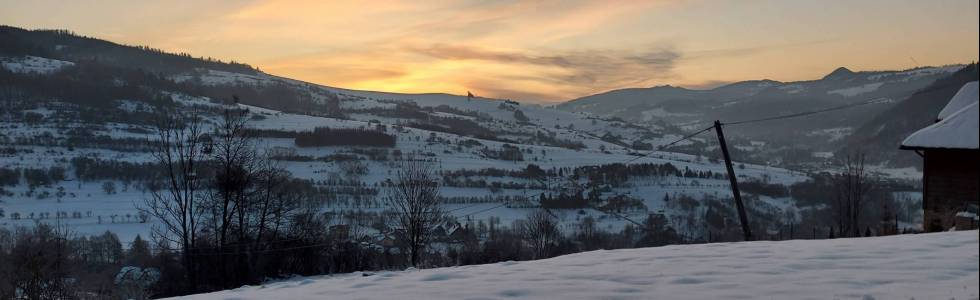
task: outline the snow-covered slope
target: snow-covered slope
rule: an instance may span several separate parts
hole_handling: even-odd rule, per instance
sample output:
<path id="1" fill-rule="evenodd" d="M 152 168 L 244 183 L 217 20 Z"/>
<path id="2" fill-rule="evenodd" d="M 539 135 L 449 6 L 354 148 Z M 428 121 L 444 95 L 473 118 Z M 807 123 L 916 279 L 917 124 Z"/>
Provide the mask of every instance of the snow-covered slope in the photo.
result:
<path id="1" fill-rule="evenodd" d="M 319 85 L 263 73 L 248 74 L 202 69 L 193 72 L 172 76 L 172 80 L 179 82 L 191 82 L 206 86 L 228 86 L 241 85 L 261 87 L 265 86 L 282 85 L 311 96 L 313 101 L 323 105 L 327 97 L 334 96 L 339 100 L 338 106 L 346 113 L 348 118 L 363 121 L 379 121 L 383 123 L 396 123 L 410 121 L 403 118 L 378 115 L 377 109 L 391 110 L 399 103 L 409 103 L 428 109 L 447 107 L 462 113 L 470 113 L 481 116 L 476 117 L 436 111 L 431 116 L 471 120 L 492 131 L 504 132 L 503 137 L 511 138 L 532 136 L 538 133 L 548 134 L 562 140 L 581 141 L 584 146 L 591 148 L 604 147 L 617 148 L 637 142 L 647 143 L 656 146 L 678 137 L 673 135 L 664 135 L 659 125 L 637 126 L 626 122 L 600 118 L 588 114 L 571 112 L 535 105 L 524 105 L 511 101 L 480 97 L 469 98 L 465 96 L 440 93 L 427 93 L 411 94 L 356 90 Z M 608 135 L 617 137 L 621 145 L 600 141 L 599 137 Z M 518 120 L 515 116 L 519 110 L 526 120 Z"/>
<path id="2" fill-rule="evenodd" d="M 707 90 L 697 90 L 666 86 L 616 90 L 575 99 L 558 105 L 561 110 L 588 113 L 605 117 L 617 117 L 640 125 L 663 122 L 691 131 L 695 131 L 716 120 L 732 122 L 765 118 L 866 102 L 875 99 L 873 103 L 822 113 L 818 115 L 745 124 L 726 130 L 726 135 L 735 139 L 742 138 L 765 142 L 770 145 L 761 151 L 753 151 L 749 160 L 762 161 L 778 164 L 781 158 L 800 162 L 800 157 L 774 150 L 782 147 L 801 148 L 816 152 L 834 152 L 840 150 L 842 136 L 815 133 L 842 128 L 858 128 L 872 119 L 940 79 L 947 78 L 958 71 L 973 66 L 951 65 L 939 67 L 926 67 L 900 71 L 852 71 L 842 67 L 820 79 L 793 82 L 759 81 L 745 81 Z M 824 159 L 803 157 L 810 170 L 818 171 Z M 898 151 L 893 142 L 880 151 L 893 157 Z"/>
<path id="3" fill-rule="evenodd" d="M 75 177 L 69 161 L 77 157 L 88 157 L 120 162 L 143 163 L 154 161 L 149 152 L 120 152 L 107 149 L 80 147 L 70 150 L 62 146 L 17 145 L 18 154 L 0 155 L 0 162 L 6 168 L 26 169 L 59 166 L 68 169 L 68 180 L 54 183 L 50 186 L 32 187 L 22 184 L 4 188 L 12 195 L 0 200 L 0 211 L 22 216 L 16 219 L 0 217 L 0 227 L 29 226 L 36 221 L 69 224 L 78 234 L 99 234 L 108 230 L 118 234 L 124 240 L 130 240 L 138 234 L 147 236 L 153 223 L 139 221 L 138 209 L 147 195 L 143 189 L 119 181 L 120 190 L 111 194 L 102 191 L 103 181 L 85 182 Z M 578 167 L 627 162 L 634 164 L 671 164 L 683 170 L 708 171 L 719 174 L 725 171 L 722 164 L 690 155 L 667 152 L 653 152 L 645 157 L 637 157 L 634 151 L 609 144 L 593 137 L 582 137 L 586 149 L 575 149 L 529 144 L 513 144 L 525 153 L 523 161 L 489 159 L 480 153 L 482 148 L 501 149 L 506 143 L 408 127 L 389 129 L 397 138 L 397 145 L 389 150 L 422 157 L 435 157 L 441 172 L 489 169 L 522 170 L 533 163 L 545 169 Z M 530 208 L 512 204 L 503 206 L 509 197 L 533 197 L 545 191 L 531 179 L 471 176 L 463 179 L 484 180 L 490 183 L 517 183 L 524 187 L 505 187 L 493 192 L 486 187 L 446 186 L 440 194 L 457 200 L 446 207 L 458 218 L 479 220 L 495 217 L 507 224 L 525 217 Z M 663 178 L 635 178 L 628 187 L 610 189 L 610 194 L 628 194 L 642 201 L 647 209 L 622 214 L 641 220 L 651 212 L 681 217 L 695 214 L 691 211 L 671 208 L 663 198 L 666 193 L 702 199 L 728 193 L 727 181 L 719 179 L 692 179 L 668 176 Z M 370 128 L 378 124 L 362 121 L 288 113 L 239 103 L 254 116 L 248 125 L 255 129 L 309 131 L 317 127 L 344 128 Z M 292 153 L 301 157 L 321 158 L 333 155 L 356 155 L 357 147 L 343 146 L 321 147 L 297 147 L 292 138 L 259 138 L 256 142 L 260 149 Z M 306 161 L 279 161 L 281 165 L 297 178 L 319 181 L 339 176 L 339 163 L 320 159 Z M 6 136 L 13 140 L 26 140 L 33 136 L 49 135 L 60 139 L 65 132 L 54 122 L 31 124 L 0 122 Z M 572 228 L 584 217 L 592 215 L 605 230 L 618 231 L 628 223 L 624 219 L 590 209 L 555 211 L 564 227 Z M 760 180 L 765 177 L 775 183 L 790 184 L 805 180 L 807 176 L 788 170 L 745 163 L 739 170 L 740 177 Z M 363 163 L 370 170 L 357 179 L 368 186 L 376 186 L 389 178 L 395 165 L 388 161 L 375 161 L 364 158 Z M 380 211 L 385 208 L 372 205 L 380 200 L 373 196 L 353 202 L 339 201 L 327 204 L 325 209 L 336 212 L 351 211 Z M 92 133 L 103 136 L 153 139 L 152 128 L 145 128 L 142 134 L 127 131 L 131 126 L 105 126 Z M 196 107 L 208 107 L 219 110 L 232 107 L 210 102 L 205 98 L 174 94 L 174 99 L 184 111 Z M 787 197 L 759 202 L 759 207 L 777 207 L 783 209 L 794 206 L 794 200 Z M 527 109 L 529 117 L 542 116 L 546 113 L 573 114 L 541 108 Z M 60 212 L 67 214 L 80 213 L 79 218 L 41 218 L 42 214 L 54 215 Z M 477 109 L 491 100 L 474 100 L 468 105 L 464 97 L 463 104 Z M 480 147 L 456 147 L 467 141 L 479 141 Z M 51 110 L 31 110 L 39 114 L 55 115 Z M 577 127 L 587 128 L 592 122 L 581 121 Z M 488 106 L 479 111 L 496 111 L 496 106 Z M 208 116 L 209 124 L 215 124 L 217 116 Z M 696 229 L 680 227 L 681 232 L 689 232 Z M 131 107 L 133 103 L 123 102 L 119 106 Z M 563 121 L 585 120 L 565 117 Z M 605 144 L 608 150 L 596 149 Z M 578 131 L 562 131 L 571 134 Z"/>
<path id="4" fill-rule="evenodd" d="M 579 253 L 545 260 L 393 272 L 362 273 L 299 279 L 212 293 L 187 296 L 180 299 L 542 299 L 977 299 L 980 274 L 978 254 L 978 232 L 974 231 L 811 241 L 755 242 L 671 246 L 664 247 Z"/>
<path id="5" fill-rule="evenodd" d="M 962 108 L 978 100 L 977 94 L 973 94 L 973 101 L 956 96 L 962 89 L 964 93 L 959 96 L 966 96 L 970 82 L 976 82 L 978 78 L 977 66 L 973 64 L 943 79 L 939 80 L 917 92 L 908 98 L 898 103 L 893 107 L 870 119 L 863 125 L 856 128 L 852 134 L 844 139 L 844 147 L 855 149 L 859 147 L 870 153 L 876 153 L 876 159 L 889 162 L 894 166 L 910 166 L 921 167 L 922 159 L 912 151 L 899 150 L 898 146 L 911 134 L 923 128 L 934 124 L 944 107 L 951 103 L 951 99 L 960 99 L 954 107 Z M 958 111 L 951 108 L 949 112 Z"/>
<path id="6" fill-rule="evenodd" d="M 16 73 L 50 74 L 56 72 L 61 69 L 75 64 L 71 62 L 34 56 L 23 56 L 21 57 L 0 57 L 0 67 Z"/>

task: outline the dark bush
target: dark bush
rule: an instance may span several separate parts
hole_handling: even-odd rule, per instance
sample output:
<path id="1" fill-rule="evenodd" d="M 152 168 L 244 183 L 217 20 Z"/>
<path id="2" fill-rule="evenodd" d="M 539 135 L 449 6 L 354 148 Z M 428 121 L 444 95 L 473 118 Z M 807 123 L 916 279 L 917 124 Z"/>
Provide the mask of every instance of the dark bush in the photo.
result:
<path id="1" fill-rule="evenodd" d="M 362 146 L 385 147 L 394 147 L 397 140 L 395 136 L 372 130 L 360 129 L 333 129 L 325 127 L 317 127 L 311 132 L 300 132 L 296 133 L 294 141 L 296 146 L 303 147 L 342 146 Z"/>
<path id="2" fill-rule="evenodd" d="M 747 181 L 739 184 L 740 189 L 745 192 L 754 194 L 763 195 L 775 198 L 787 197 L 789 195 L 789 191 L 786 186 L 780 184 L 776 184 L 766 183 L 758 181 Z"/>

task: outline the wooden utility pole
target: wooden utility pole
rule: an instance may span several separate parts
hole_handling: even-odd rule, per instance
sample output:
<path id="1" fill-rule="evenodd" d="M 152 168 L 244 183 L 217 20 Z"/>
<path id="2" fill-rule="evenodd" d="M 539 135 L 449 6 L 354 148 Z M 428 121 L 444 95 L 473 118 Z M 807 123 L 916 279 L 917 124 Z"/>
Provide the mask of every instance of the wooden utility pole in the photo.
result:
<path id="1" fill-rule="evenodd" d="M 722 125 L 720 121 L 716 120 L 714 123 L 714 128 L 715 128 L 726 165 L 728 176 L 733 194 L 743 233 L 744 239 L 746 241 L 753 240 L 742 199 L 737 184 L 737 180 L 723 133 L 722 129 Z"/>

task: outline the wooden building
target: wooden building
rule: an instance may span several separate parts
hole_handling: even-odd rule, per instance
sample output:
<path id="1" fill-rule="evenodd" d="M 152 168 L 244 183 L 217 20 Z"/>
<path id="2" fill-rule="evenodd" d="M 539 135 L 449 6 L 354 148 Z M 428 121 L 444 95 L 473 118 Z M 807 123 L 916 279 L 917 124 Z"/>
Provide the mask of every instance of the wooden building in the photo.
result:
<path id="1" fill-rule="evenodd" d="M 901 144 L 900 149 L 916 151 L 923 159 L 923 201 L 923 229 L 930 232 L 947 230 L 953 227 L 960 229 L 975 229 L 977 222 L 977 210 L 980 205 L 980 144 L 980 124 L 980 104 L 978 104 L 978 82 L 971 82 L 963 86 L 937 117 L 937 122 L 910 135 Z M 967 217 L 971 220 L 960 220 Z"/>

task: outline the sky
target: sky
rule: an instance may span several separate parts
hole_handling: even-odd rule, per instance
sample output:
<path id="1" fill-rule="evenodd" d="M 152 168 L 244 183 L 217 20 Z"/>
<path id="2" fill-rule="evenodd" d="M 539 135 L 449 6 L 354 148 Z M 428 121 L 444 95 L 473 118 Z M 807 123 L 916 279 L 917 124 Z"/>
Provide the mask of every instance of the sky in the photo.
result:
<path id="1" fill-rule="evenodd" d="M 620 88 L 671 85 L 692 88 L 709 88 L 740 80 L 765 79 L 784 81 L 816 79 L 841 66 L 856 70 L 894 70 L 925 66 L 976 62 L 980 35 L 977 0 L 859 0 L 625 1 L 428 1 L 374 0 L 370 1 L 198 0 L 88 1 L 0 0 L 0 24 L 36 29 L 67 29 L 83 35 L 134 45 L 145 45 L 170 51 L 248 63 L 268 73 L 335 87 L 393 92 L 466 94 L 531 102 L 557 102 Z"/>

